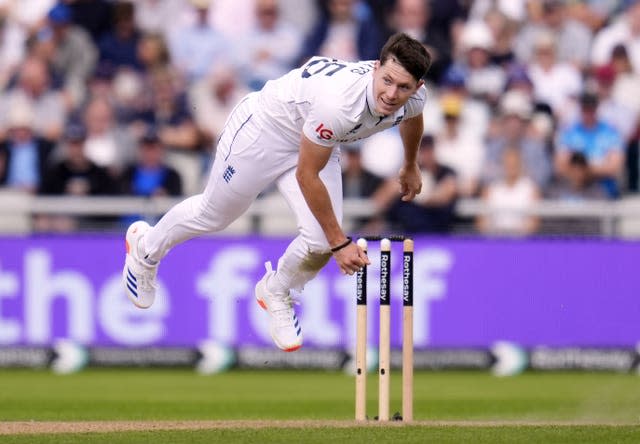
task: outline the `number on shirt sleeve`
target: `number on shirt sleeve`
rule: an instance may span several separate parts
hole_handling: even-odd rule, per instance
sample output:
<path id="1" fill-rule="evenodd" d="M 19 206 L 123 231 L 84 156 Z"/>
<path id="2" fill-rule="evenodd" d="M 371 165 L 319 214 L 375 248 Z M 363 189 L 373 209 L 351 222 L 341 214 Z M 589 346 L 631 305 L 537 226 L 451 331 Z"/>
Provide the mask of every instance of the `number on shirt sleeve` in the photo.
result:
<path id="1" fill-rule="evenodd" d="M 339 62 L 335 59 L 318 58 L 320 59 L 313 59 L 307 63 L 302 71 L 302 78 L 308 78 L 314 75 L 324 72 L 325 76 L 331 76 L 348 65 Z"/>

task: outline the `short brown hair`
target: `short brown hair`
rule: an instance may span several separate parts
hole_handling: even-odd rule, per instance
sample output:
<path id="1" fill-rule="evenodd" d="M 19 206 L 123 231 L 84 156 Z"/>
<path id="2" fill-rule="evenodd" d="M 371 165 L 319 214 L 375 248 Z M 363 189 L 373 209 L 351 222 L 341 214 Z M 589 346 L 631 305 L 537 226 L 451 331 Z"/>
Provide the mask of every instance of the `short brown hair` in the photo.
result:
<path id="1" fill-rule="evenodd" d="M 380 53 L 380 62 L 383 66 L 389 58 L 393 58 L 401 65 L 418 81 L 422 79 L 426 74 L 431 64 L 431 57 L 427 50 L 419 41 L 412 38 L 404 33 L 396 33 L 389 38 L 383 47 Z"/>

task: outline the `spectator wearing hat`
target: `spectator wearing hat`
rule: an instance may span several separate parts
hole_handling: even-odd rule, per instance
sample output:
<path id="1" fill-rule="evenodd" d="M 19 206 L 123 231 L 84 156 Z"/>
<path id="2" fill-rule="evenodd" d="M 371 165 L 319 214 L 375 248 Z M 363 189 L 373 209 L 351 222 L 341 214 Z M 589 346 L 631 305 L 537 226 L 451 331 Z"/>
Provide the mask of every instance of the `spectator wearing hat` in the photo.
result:
<path id="1" fill-rule="evenodd" d="M 0 185 L 32 193 L 36 192 L 41 183 L 47 167 L 50 155 L 53 149 L 53 144 L 48 140 L 38 137 L 33 130 L 35 115 L 31 106 L 28 102 L 14 103 L 10 109 L 7 118 L 8 131 L 6 140 L 0 143 Z"/>
<path id="2" fill-rule="evenodd" d="M 97 165 L 88 158 L 85 153 L 86 131 L 81 124 L 73 122 L 66 126 L 61 142 L 62 159 L 48 168 L 39 187 L 39 194 L 56 196 L 91 196 L 120 194 L 117 185 L 106 169 Z M 35 228 L 39 231 L 72 231 L 87 225 L 107 220 L 100 218 L 87 217 L 77 218 L 69 216 L 47 214 L 38 216 L 35 221 Z"/>
<path id="3" fill-rule="evenodd" d="M 481 174 L 481 170 L 485 154 L 485 149 L 481 139 L 475 132 L 465 131 L 461 125 L 462 109 L 463 103 L 458 96 L 445 94 L 441 97 L 440 104 L 445 122 L 442 131 L 436 135 L 435 148 L 435 156 L 439 163 L 455 171 L 458 183 L 457 188 L 459 195 L 466 197 L 474 196 L 478 192 Z"/>
<path id="4" fill-rule="evenodd" d="M 506 74 L 505 91 L 518 90 L 523 92 L 533 100 L 533 83 L 528 73 L 526 65 L 514 63 L 507 67 Z"/>
<path id="5" fill-rule="evenodd" d="M 569 161 L 572 152 L 580 152 L 587 158 L 590 168 L 590 175 L 596 179 L 603 188 L 609 198 L 615 198 L 619 196 L 619 186 L 618 182 L 622 175 L 624 159 L 624 143 L 619 133 L 615 128 L 598 117 L 597 113 L 598 105 L 598 96 L 591 93 L 585 93 L 580 97 L 581 111 L 581 116 L 579 121 L 560 132 L 554 162 L 556 174 L 561 178 L 567 177 L 569 168 Z"/>
<path id="6" fill-rule="evenodd" d="M 454 64 L 447 69 L 440 81 L 440 86 L 437 90 L 438 95 L 434 96 L 433 103 L 439 102 L 439 98 L 444 96 L 455 97 L 461 102 L 461 108 L 459 120 L 461 131 L 465 133 L 473 133 L 473 136 L 483 140 L 487 132 L 490 120 L 491 113 L 489 105 L 483 100 L 477 98 L 470 95 L 466 87 L 466 78 L 467 72 L 462 66 Z M 445 120 L 442 107 L 438 106 L 426 106 L 423 112 L 424 122 L 424 134 L 438 134 L 442 132 L 445 126 Z"/>
<path id="7" fill-rule="evenodd" d="M 413 201 L 404 202 L 397 196 L 397 184 L 395 180 L 389 179 L 383 184 L 373 196 L 376 208 L 385 215 L 387 226 L 378 227 L 378 232 L 395 231 L 406 233 L 434 233 L 443 234 L 451 231 L 455 220 L 455 206 L 458 195 L 458 183 L 455 171 L 437 161 L 433 136 L 427 134 L 422 137 L 417 158 L 422 177 L 422 190 Z"/>
<path id="8" fill-rule="evenodd" d="M 95 68 L 98 58 L 98 51 L 87 31 L 73 23 L 72 11 L 69 6 L 61 2 L 55 5 L 49 12 L 47 16 L 47 26 L 37 35 L 41 46 L 41 53 L 46 55 L 56 75 L 63 80 L 64 88 L 70 109 L 82 102 L 86 93 L 86 83 Z"/>
<path id="9" fill-rule="evenodd" d="M 165 162 L 166 149 L 156 129 L 150 126 L 139 140 L 137 160 L 126 167 L 120 179 L 121 192 L 126 195 L 147 197 L 178 196 L 182 195 L 182 182 L 179 173 Z M 141 215 L 129 215 L 122 218 L 122 223 L 127 225 L 136 220 L 140 219 Z"/>
<path id="10" fill-rule="evenodd" d="M 126 167 L 121 177 L 121 187 L 124 194 L 150 197 L 157 196 L 178 196 L 182 194 L 182 186 L 179 174 L 165 162 L 166 149 L 156 129 L 151 126 L 139 140 L 137 161 Z"/>
<path id="11" fill-rule="evenodd" d="M 556 43 L 554 35 L 549 32 L 538 33 L 534 45 L 534 59 L 529 68 L 529 74 L 534 86 L 534 97 L 535 101 L 548 104 L 557 120 L 564 126 L 570 121 L 570 112 L 573 102 L 579 95 L 583 88 L 581 75 L 578 69 L 569 63 L 558 60 Z"/>
<path id="12" fill-rule="evenodd" d="M 466 87 L 469 94 L 477 99 L 484 100 L 491 104 L 495 104 L 504 88 L 505 80 L 504 70 L 498 65 L 492 64 L 491 59 L 495 42 L 494 37 L 488 25 L 482 20 L 473 20 L 465 24 L 458 41 L 456 53 L 458 62 L 466 72 Z"/>
<path id="13" fill-rule="evenodd" d="M 531 178 L 539 188 L 544 189 L 550 182 L 552 174 L 552 167 L 551 158 L 546 148 L 543 137 L 531 127 L 534 111 L 530 97 L 520 89 L 514 89 L 506 92 L 501 99 L 498 109 L 498 114 L 492 123 L 490 132 L 486 141 L 486 154 L 484 163 L 482 167 L 482 182 L 489 183 L 501 179 L 504 172 L 503 163 L 503 155 L 505 150 L 511 148 L 519 150 L 524 174 Z"/>

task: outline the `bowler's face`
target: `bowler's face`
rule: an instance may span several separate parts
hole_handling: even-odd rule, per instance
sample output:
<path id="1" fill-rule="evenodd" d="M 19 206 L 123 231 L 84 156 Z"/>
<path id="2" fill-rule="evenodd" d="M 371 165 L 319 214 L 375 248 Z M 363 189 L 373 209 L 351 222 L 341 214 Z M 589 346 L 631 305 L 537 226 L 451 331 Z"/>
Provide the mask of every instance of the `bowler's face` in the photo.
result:
<path id="1" fill-rule="evenodd" d="M 424 82 L 421 80 L 417 82 L 408 71 L 391 56 L 383 66 L 378 60 L 375 63 L 373 74 L 373 92 L 375 100 L 375 110 L 379 113 L 385 115 L 389 115 L 394 113 L 403 106 Z"/>

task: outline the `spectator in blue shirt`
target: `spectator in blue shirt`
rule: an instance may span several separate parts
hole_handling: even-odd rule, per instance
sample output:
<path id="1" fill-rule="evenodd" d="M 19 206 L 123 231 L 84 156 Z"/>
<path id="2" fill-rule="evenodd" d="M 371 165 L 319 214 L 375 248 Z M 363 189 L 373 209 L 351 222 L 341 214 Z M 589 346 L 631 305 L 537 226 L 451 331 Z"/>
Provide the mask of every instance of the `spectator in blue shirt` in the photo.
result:
<path id="1" fill-rule="evenodd" d="M 580 97 L 581 117 L 578 122 L 568 127 L 560 133 L 555 158 L 555 166 L 556 172 L 560 178 L 564 178 L 568 175 L 571 153 L 580 151 L 587 159 L 589 164 L 590 176 L 596 179 L 604 189 L 609 198 L 615 198 L 619 196 L 618 179 L 623 171 L 624 160 L 623 141 L 621 136 L 615 128 L 597 117 L 598 97 L 591 93 L 585 93 Z"/>
<path id="2" fill-rule="evenodd" d="M 8 132 L 7 139 L 0 143 L 0 187 L 4 186 L 32 193 L 37 190 L 42 180 L 53 145 L 50 141 L 37 137 L 32 129 L 35 117 L 33 110 L 27 103 L 16 103 L 9 111 L 7 118 L 8 124 Z"/>

